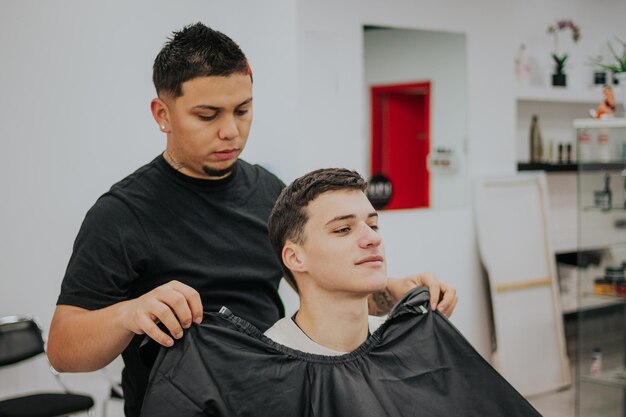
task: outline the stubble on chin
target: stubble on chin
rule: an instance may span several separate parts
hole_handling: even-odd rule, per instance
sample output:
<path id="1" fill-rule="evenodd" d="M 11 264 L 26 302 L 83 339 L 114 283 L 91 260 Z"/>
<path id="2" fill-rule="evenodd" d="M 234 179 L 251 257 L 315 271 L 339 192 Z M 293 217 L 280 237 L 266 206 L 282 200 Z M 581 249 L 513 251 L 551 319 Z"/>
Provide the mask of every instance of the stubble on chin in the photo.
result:
<path id="1" fill-rule="evenodd" d="M 211 177 L 223 177 L 229 175 L 233 170 L 234 164 L 232 164 L 232 165 L 226 168 L 222 169 L 214 169 L 208 166 L 204 165 L 202 168 L 205 174 L 206 174 Z"/>

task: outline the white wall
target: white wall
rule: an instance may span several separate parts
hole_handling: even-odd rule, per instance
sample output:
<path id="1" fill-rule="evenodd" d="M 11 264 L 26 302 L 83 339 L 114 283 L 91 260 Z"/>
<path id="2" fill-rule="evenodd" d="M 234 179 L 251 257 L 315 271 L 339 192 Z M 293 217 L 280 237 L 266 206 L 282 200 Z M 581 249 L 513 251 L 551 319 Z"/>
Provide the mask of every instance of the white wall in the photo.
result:
<path id="1" fill-rule="evenodd" d="M 558 143 L 571 143 L 576 155 L 576 135 L 571 120 L 575 118 L 586 118 L 590 108 L 596 108 L 602 99 L 601 88 L 592 85 L 594 67 L 588 63 L 590 57 L 602 55 L 607 63 L 612 61 L 606 41 L 613 40 L 613 45 L 618 46 L 612 38 L 617 36 L 626 41 L 626 27 L 623 23 L 623 17 L 626 10 L 626 3 L 618 0 L 610 0 L 599 2 L 556 0 L 546 1 L 532 0 L 516 3 L 512 10 L 517 17 L 510 31 L 514 34 L 515 48 L 520 44 L 525 44 L 531 68 L 531 87 L 551 90 L 551 75 L 554 71 L 554 63 L 551 55 L 554 51 L 554 37 L 547 33 L 548 26 L 561 19 L 570 19 L 580 27 L 581 37 L 577 44 L 572 41 L 570 30 L 564 30 L 558 33 L 560 53 L 568 53 L 569 57 L 565 69 L 568 84 L 566 90 L 591 99 L 589 103 L 574 104 L 525 102 L 518 103 L 518 121 L 516 135 L 518 161 L 527 161 L 529 156 L 529 147 L 528 142 L 531 118 L 534 113 L 538 115 L 543 136 L 545 149 L 552 143 L 555 160 L 557 152 L 556 148 Z M 618 97 L 623 95 L 619 87 L 613 88 Z M 621 115 L 622 107 L 618 105 L 618 114 Z"/>
<path id="2" fill-rule="evenodd" d="M 552 36 L 547 33 L 548 26 L 561 19 L 570 19 L 580 28 L 581 38 L 577 43 L 573 43 L 570 30 L 562 30 L 558 36 L 560 53 L 568 53 L 569 57 L 564 71 L 568 74 L 568 88 L 583 88 L 591 86 L 593 68 L 587 63 L 590 56 L 603 55 L 607 60 L 610 55 L 606 42 L 616 35 L 626 41 L 626 28 L 623 23 L 626 3 L 618 0 L 605 0 L 598 2 L 592 2 L 581 0 L 529 0 L 512 4 L 512 12 L 516 17 L 510 29 L 516 43 L 515 47 L 522 43 L 526 44 L 531 66 L 533 84 L 549 86 L 554 67 L 553 60 L 550 55 L 554 52 L 554 41 Z"/>
<path id="3" fill-rule="evenodd" d="M 295 4 L 287 0 L 273 0 L 260 2 L 240 1 L 96 1 L 71 0 L 41 1 L 1 0 L 0 8 L 0 99 L 2 158 L 0 165 L 0 188 L 3 192 L 0 221 L 0 316 L 22 313 L 35 314 L 48 327 L 75 236 L 87 210 L 112 184 L 153 158 L 164 149 L 165 141 L 149 111 L 149 102 L 155 95 L 151 81 L 153 60 L 171 31 L 199 20 L 233 37 L 248 55 L 255 77 L 255 121 L 244 158 L 273 168 L 278 175 L 288 177 L 294 163 L 277 155 L 277 149 L 284 155 L 294 154 L 296 149 L 295 93 Z M 0 376 L 0 397 L 51 381 L 38 382 L 22 370 L 13 370 L 13 374 Z M 81 379 L 76 383 L 84 389 L 98 390 L 99 381 Z"/>

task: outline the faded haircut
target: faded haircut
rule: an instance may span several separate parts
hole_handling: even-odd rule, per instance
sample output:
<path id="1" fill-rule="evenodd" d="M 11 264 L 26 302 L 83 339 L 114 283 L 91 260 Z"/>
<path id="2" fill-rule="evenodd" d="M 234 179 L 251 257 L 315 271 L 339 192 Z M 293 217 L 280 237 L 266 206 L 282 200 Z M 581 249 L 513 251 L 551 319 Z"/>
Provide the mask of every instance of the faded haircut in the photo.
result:
<path id="1" fill-rule="evenodd" d="M 238 45 L 229 37 L 198 22 L 173 33 L 155 59 L 153 67 L 153 81 L 157 94 L 160 98 L 163 94 L 176 98 L 182 95 L 182 84 L 186 81 L 203 76 L 229 76 L 236 73 L 248 74 L 252 77 L 246 57 Z"/>
<path id="2" fill-rule="evenodd" d="M 339 168 L 327 168 L 313 171 L 295 180 L 283 190 L 278 198 L 272 211 L 268 223 L 269 235 L 272 246 L 281 263 L 285 274 L 285 278 L 292 288 L 298 292 L 298 288 L 293 273 L 287 268 L 282 259 L 282 251 L 287 240 L 299 244 L 305 241 L 304 230 L 308 217 L 305 209 L 307 205 L 322 193 L 341 190 L 359 190 L 365 192 L 368 183 L 355 171 Z"/>

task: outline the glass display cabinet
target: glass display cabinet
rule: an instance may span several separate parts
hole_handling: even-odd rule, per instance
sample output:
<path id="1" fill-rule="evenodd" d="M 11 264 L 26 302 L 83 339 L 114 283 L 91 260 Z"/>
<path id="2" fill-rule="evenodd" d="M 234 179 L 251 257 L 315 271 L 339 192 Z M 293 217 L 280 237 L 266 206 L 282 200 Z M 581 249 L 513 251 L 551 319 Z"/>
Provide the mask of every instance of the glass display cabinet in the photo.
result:
<path id="1" fill-rule="evenodd" d="M 615 118 L 606 120 L 580 119 L 573 121 L 577 136 L 578 198 L 578 280 L 577 313 L 576 408 L 578 417 L 626 417 L 626 373 L 625 369 L 626 351 L 626 281 L 624 273 L 626 260 L 626 119 Z"/>

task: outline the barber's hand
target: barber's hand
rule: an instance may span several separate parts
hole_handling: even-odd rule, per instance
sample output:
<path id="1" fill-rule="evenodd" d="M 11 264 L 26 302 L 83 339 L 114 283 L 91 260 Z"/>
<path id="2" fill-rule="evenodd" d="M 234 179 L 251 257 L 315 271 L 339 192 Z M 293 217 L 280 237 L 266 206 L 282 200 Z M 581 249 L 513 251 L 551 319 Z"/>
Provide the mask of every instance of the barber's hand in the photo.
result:
<path id="1" fill-rule="evenodd" d="M 136 299 L 126 301 L 122 311 L 122 319 L 125 327 L 130 331 L 136 334 L 145 334 L 160 344 L 167 347 L 172 346 L 174 342 L 171 336 L 179 340 L 183 335 L 183 329 L 189 328 L 193 322 L 201 323 L 203 315 L 203 309 L 199 293 L 191 287 L 178 281 L 172 281 L 160 286 Z M 165 333 L 157 326 L 158 322 L 162 323 L 168 330 L 170 334 Z"/>
<path id="2" fill-rule="evenodd" d="M 447 317 L 451 316 L 455 308 L 458 301 L 455 288 L 444 282 L 437 279 L 433 273 L 420 273 L 400 279 L 389 279 L 387 285 L 387 290 L 394 300 L 394 302 L 401 298 L 402 296 L 414 287 L 423 285 L 428 287 L 430 294 L 430 303 L 433 311 L 436 309 Z"/>

